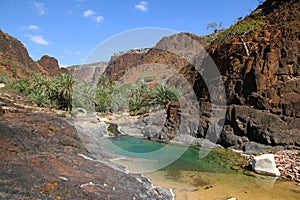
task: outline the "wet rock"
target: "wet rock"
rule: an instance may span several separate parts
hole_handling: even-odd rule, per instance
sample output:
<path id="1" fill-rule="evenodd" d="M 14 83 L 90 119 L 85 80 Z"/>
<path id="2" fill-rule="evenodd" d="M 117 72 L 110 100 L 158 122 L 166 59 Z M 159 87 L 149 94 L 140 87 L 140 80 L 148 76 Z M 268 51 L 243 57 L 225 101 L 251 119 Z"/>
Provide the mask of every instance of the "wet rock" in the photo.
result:
<path id="1" fill-rule="evenodd" d="M 119 128 L 117 124 L 109 124 L 107 128 L 107 131 L 111 134 L 109 135 L 115 136 L 119 136 L 123 134 L 119 131 Z"/>
<path id="2" fill-rule="evenodd" d="M 267 175 L 276 176 L 280 176 L 280 172 L 279 171 L 276 167 L 275 161 L 274 159 L 274 155 L 272 154 L 262 154 L 264 155 L 254 157 L 252 161 L 252 167 L 255 172 L 260 174 Z"/>

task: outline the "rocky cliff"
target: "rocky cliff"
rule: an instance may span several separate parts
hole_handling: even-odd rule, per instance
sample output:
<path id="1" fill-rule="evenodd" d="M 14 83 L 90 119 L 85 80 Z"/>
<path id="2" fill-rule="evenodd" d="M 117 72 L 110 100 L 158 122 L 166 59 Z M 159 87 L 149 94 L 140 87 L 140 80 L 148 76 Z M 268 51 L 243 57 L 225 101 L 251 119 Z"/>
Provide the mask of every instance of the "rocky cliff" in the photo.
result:
<path id="1" fill-rule="evenodd" d="M 206 44 L 212 37 L 199 37 L 193 34 L 183 33 L 164 38 L 154 47 L 145 52 L 131 52 L 120 55 L 112 59 L 104 73 L 113 80 L 117 80 L 133 69 L 134 74 L 144 64 L 159 64 L 169 66 L 180 72 L 193 87 L 200 102 L 200 125 L 197 131 L 192 127 L 188 127 L 189 133 L 197 137 L 206 137 L 208 129 L 213 125 L 211 121 L 211 101 L 213 97 L 219 101 L 225 101 L 217 94 L 209 94 L 207 84 L 213 84 L 216 79 L 222 80 L 225 86 L 226 92 L 227 115 L 223 121 L 223 130 L 217 141 L 225 147 L 234 146 L 243 149 L 245 144 L 252 141 L 268 145 L 282 145 L 288 147 L 300 148 L 300 122 L 300 45 L 299 16 L 300 2 L 295 0 L 284 1 L 280 0 L 267 0 L 250 15 L 228 29 L 215 33 L 212 44 Z M 205 67 L 199 72 L 200 66 L 208 66 L 212 58 L 221 75 L 217 77 L 217 72 Z M 172 123 L 166 123 L 168 129 L 174 125 L 173 121 L 178 121 L 173 106 L 172 112 L 176 119 L 168 118 Z M 174 85 L 174 79 L 177 75 L 169 77 L 168 82 Z M 204 47 L 206 51 L 198 51 L 199 47 Z M 203 75 L 210 78 L 204 81 Z M 180 107 L 176 107 L 180 116 Z M 195 126 L 188 124 L 184 126 Z"/>
<path id="2" fill-rule="evenodd" d="M 199 53 L 199 46 L 201 51 L 207 44 L 204 37 L 200 37 L 190 33 L 180 33 L 171 36 L 162 38 L 154 47 L 147 49 L 129 51 L 112 57 L 103 74 L 110 78 L 111 81 L 119 81 L 125 79 L 131 82 L 134 81 L 132 77 L 143 78 L 150 76 L 158 82 L 166 81 L 167 80 L 173 82 L 172 77 L 176 79 L 176 74 L 180 73 L 179 70 L 187 71 L 183 68 L 190 65 L 191 60 Z M 188 76 L 192 75 L 187 73 L 186 78 L 190 81 Z"/>
<path id="3" fill-rule="evenodd" d="M 89 82 L 89 83 L 93 85 L 97 85 L 107 66 L 107 63 L 105 62 L 97 62 L 99 63 L 87 64 L 71 66 L 67 68 L 70 74 L 79 80 L 85 80 Z"/>
<path id="4" fill-rule="evenodd" d="M 41 66 L 47 71 L 49 75 L 53 76 L 57 75 L 61 73 L 69 73 L 67 69 L 63 68 L 60 68 L 58 62 L 56 58 L 47 55 L 43 55 L 40 60 L 37 61 L 37 64 Z"/>
<path id="5" fill-rule="evenodd" d="M 300 136 L 300 50 L 300 32 L 299 28 L 300 2 L 295 0 L 283 1 L 271 1 L 269 0 L 259 7 L 241 23 L 247 24 L 254 20 L 259 20 L 263 21 L 265 25 L 258 30 L 242 33 L 243 42 L 240 35 L 233 37 L 226 41 L 221 42 L 217 41 L 208 47 L 208 51 L 221 72 L 227 91 L 227 100 L 229 107 L 225 128 L 221 136 L 221 143 L 226 146 L 237 145 L 242 145 L 242 137 L 247 137 L 250 141 L 254 141 L 265 144 L 272 145 L 277 145 L 300 146 L 299 140 Z"/>
<path id="6" fill-rule="evenodd" d="M 11 76 L 16 77 L 14 78 L 21 77 L 26 77 L 30 76 L 34 73 L 49 75 L 56 75 L 59 73 L 67 73 L 67 70 L 63 69 L 64 68 L 59 68 L 58 62 L 55 58 L 45 55 L 37 62 L 33 61 L 33 60 L 29 55 L 27 50 L 23 43 L 6 33 L 0 30 L 0 70 Z"/>

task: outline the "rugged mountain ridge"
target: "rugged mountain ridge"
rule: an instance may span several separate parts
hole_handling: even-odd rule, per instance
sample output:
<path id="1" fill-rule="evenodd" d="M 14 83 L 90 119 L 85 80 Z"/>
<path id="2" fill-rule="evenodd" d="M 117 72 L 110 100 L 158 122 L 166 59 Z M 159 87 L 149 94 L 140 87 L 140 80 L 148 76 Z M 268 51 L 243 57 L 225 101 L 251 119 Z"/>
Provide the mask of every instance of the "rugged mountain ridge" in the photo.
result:
<path id="1" fill-rule="evenodd" d="M 28 77 L 35 73 L 43 74 L 52 76 L 61 73 L 68 73 L 68 71 L 62 68 L 59 68 L 58 61 L 53 57 L 47 56 L 49 55 L 44 55 L 40 60 L 36 62 L 30 57 L 26 48 L 22 42 L 6 33 L 0 30 L 0 70 L 4 72 L 8 75 L 12 76 L 16 78 L 21 77 Z"/>

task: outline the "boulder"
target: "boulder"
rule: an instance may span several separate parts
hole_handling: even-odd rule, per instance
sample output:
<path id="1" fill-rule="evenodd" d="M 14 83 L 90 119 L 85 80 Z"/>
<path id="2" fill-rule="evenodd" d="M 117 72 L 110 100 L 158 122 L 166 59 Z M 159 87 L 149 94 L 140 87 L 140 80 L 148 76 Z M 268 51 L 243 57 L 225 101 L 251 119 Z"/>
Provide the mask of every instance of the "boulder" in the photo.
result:
<path id="1" fill-rule="evenodd" d="M 262 144 L 254 142 L 245 142 L 242 147 L 243 153 L 249 155 L 253 154 L 258 153 L 266 152 L 267 150 L 272 148 L 272 146 Z"/>
<path id="2" fill-rule="evenodd" d="M 272 154 L 263 154 L 263 155 L 255 157 L 252 161 L 252 169 L 257 173 L 265 175 L 278 176 L 280 176 L 280 172 L 279 171 L 276 167 L 275 161 L 274 159 L 274 155 Z"/>

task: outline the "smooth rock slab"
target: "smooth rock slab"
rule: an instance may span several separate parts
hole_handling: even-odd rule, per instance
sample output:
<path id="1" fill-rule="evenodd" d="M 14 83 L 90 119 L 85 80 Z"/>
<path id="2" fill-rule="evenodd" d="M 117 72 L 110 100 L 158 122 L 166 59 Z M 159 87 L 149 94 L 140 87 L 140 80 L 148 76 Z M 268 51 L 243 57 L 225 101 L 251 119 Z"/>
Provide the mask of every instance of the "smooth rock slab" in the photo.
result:
<path id="1" fill-rule="evenodd" d="M 274 159 L 274 155 L 272 154 L 264 154 L 260 156 L 256 156 L 252 161 L 252 169 L 257 173 L 265 175 L 278 176 L 280 176 L 280 172 L 279 171 L 276 167 L 275 161 Z"/>

